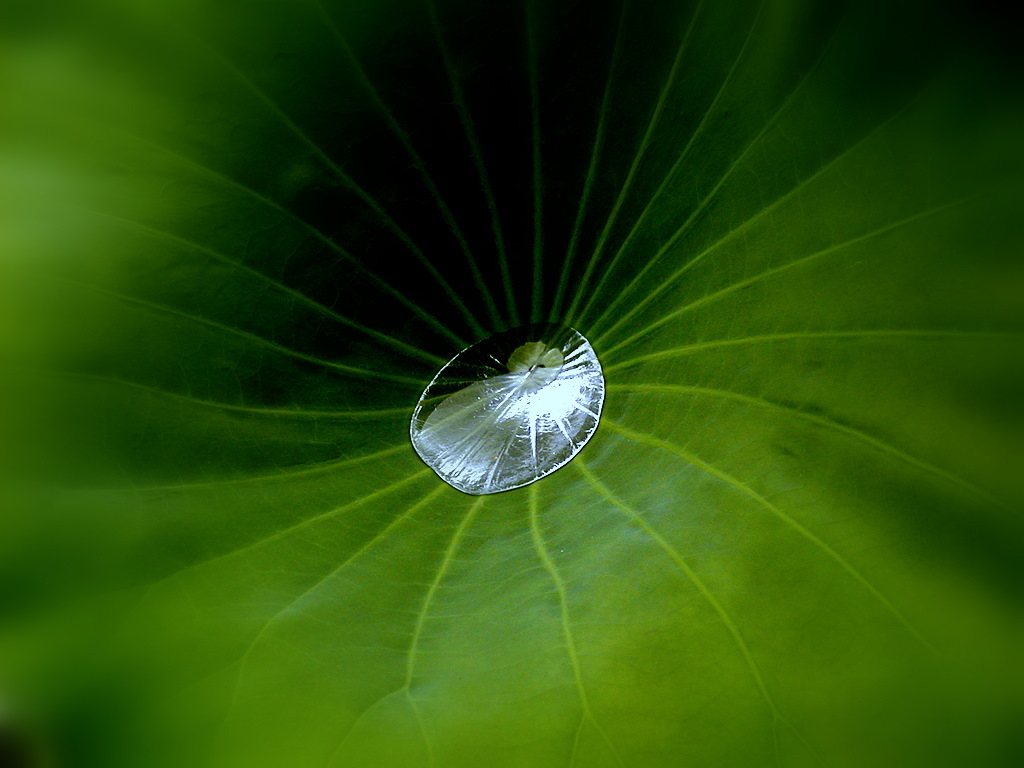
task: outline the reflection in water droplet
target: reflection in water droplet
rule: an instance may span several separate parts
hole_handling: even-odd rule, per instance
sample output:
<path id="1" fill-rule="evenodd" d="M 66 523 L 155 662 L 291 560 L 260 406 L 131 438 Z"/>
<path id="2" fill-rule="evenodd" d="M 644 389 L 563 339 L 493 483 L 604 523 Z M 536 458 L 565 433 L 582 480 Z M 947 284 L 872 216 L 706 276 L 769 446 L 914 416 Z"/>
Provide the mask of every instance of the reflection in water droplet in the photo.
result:
<path id="1" fill-rule="evenodd" d="M 604 400 L 605 388 L 601 367 L 589 342 L 573 328 L 542 324 L 521 327 L 492 336 L 465 349 L 442 368 L 423 393 L 412 416 L 410 431 L 413 446 L 422 459 L 446 482 L 465 493 L 479 495 L 501 492 L 526 485 L 559 469 L 578 453 L 596 430 Z"/>

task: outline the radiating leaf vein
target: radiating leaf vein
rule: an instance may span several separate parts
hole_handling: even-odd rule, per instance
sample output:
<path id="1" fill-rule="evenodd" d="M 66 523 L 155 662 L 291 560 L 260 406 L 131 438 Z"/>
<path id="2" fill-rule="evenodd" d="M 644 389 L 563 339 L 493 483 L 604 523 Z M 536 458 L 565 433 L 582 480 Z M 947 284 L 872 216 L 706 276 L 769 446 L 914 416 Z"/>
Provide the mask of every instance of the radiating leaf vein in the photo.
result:
<path id="1" fill-rule="evenodd" d="M 225 708 L 225 721 L 229 718 L 237 703 L 242 680 L 250 663 L 252 653 L 274 623 L 296 607 L 301 601 L 314 594 L 343 570 L 380 542 L 384 540 L 422 507 L 430 503 L 446 488 L 442 485 L 438 485 L 424 494 L 419 500 L 411 504 L 399 515 L 395 516 L 393 520 L 321 577 L 299 592 L 263 622 L 259 630 L 247 644 L 239 660 L 240 665 L 230 701 Z M 343 507 L 332 510 L 327 516 L 337 515 L 380 497 L 380 492 L 376 492 Z M 407 478 L 382 490 L 389 491 L 404 486 L 411 478 Z M 322 519 L 326 516 L 321 515 L 310 522 Z M 412 477 L 417 478 L 423 475 L 422 471 Z"/>
<path id="2" fill-rule="evenodd" d="M 614 758 L 618 765 L 625 766 L 622 757 L 605 730 L 596 719 L 587 693 L 581 664 L 578 655 L 576 641 L 572 632 L 566 585 L 564 580 L 548 551 L 539 525 L 537 484 L 529 486 L 528 504 L 530 521 L 531 536 L 537 555 L 554 584 L 558 596 L 561 626 L 565 649 L 569 658 L 574 681 L 578 694 L 584 721 L 590 722 Z M 576 730 L 570 762 L 570 766 L 574 763 L 578 748 L 580 729 Z"/>
<path id="3" fill-rule="evenodd" d="M 96 293 L 114 298 L 118 301 L 161 314 L 171 315 L 217 331 L 226 335 L 234 336 L 256 345 L 272 350 L 283 355 L 329 369 L 336 370 L 348 376 L 359 378 L 383 380 L 418 386 L 422 384 L 422 379 L 364 369 L 328 360 L 296 350 L 261 336 L 173 307 L 135 297 L 125 295 L 115 291 L 95 286 L 81 286 Z"/>
<path id="4" fill-rule="evenodd" d="M 604 144 L 607 118 L 610 111 L 612 88 L 617 67 L 621 53 L 626 15 L 630 0 L 623 0 L 616 29 L 616 35 L 601 102 L 598 111 L 598 120 L 586 173 L 558 283 L 552 305 L 548 321 L 554 323 L 560 318 L 565 293 L 578 247 L 582 224 L 596 180 L 598 164 Z"/>
<path id="5" fill-rule="evenodd" d="M 995 506 L 1008 510 L 1010 506 L 976 485 L 951 472 L 904 451 L 891 443 L 861 430 L 827 417 L 805 411 L 799 408 L 763 398 L 732 391 L 706 387 L 676 384 L 623 383 L 608 385 L 609 391 L 635 392 L 655 394 L 663 393 L 674 394 L 693 394 L 728 399 L 762 408 L 770 409 L 842 434 L 965 490 Z"/>
<path id="6" fill-rule="evenodd" d="M 519 325 L 520 321 L 514 296 L 505 243 L 496 202 L 472 116 L 467 105 L 462 85 L 442 30 L 434 0 L 425 0 L 434 37 L 447 75 L 453 98 L 467 141 L 472 159 L 487 206 L 494 240 L 510 323 L 514 326 Z"/>
<path id="7" fill-rule="evenodd" d="M 299 125 L 294 121 L 274 99 L 228 57 L 200 36 L 192 34 L 193 38 L 207 50 L 211 55 L 264 105 L 302 143 L 344 184 L 357 195 L 378 218 L 409 250 L 446 294 L 454 307 L 460 311 L 474 332 L 480 336 L 485 335 L 482 327 L 468 306 L 442 275 L 434 263 L 388 213 L 380 203 L 359 184 Z"/>
<path id="8" fill-rule="evenodd" d="M 608 336 L 614 328 L 634 315 L 641 308 L 658 297 L 674 283 L 678 278 L 720 247 L 746 231 L 798 195 L 811 184 L 823 176 L 872 140 L 895 121 L 909 107 L 909 103 L 897 110 L 881 121 L 859 139 L 842 150 L 823 164 L 781 196 L 756 212 L 685 263 L 679 269 L 666 279 L 651 287 L 649 292 L 627 312 L 620 316 L 615 324 L 601 334 L 601 338 Z M 616 298 L 614 302 L 633 293 L 638 287 L 638 282 L 647 271 L 646 267 L 627 283 Z M 609 306 L 597 321 L 601 321 L 606 317 L 613 317 Z"/>
<path id="9" fill-rule="evenodd" d="M 762 2 L 750 25 L 746 36 L 715 96 L 675 162 L 666 175 L 666 180 L 672 177 L 685 161 L 699 136 L 701 136 L 710 118 L 716 111 L 719 101 L 727 91 L 752 39 L 764 6 Z M 590 292 L 590 296 L 580 312 L 582 316 L 586 315 L 590 307 L 600 294 L 604 284 L 613 272 L 622 253 L 621 247 L 603 271 L 601 278 Z M 648 260 L 646 266 L 652 265 L 689 226 L 717 190 L 717 185 L 700 205 L 694 210 L 661 251 Z M 721 182 L 731 173 L 731 168 Z M 660 192 L 660 188 L 655 193 L 656 197 Z"/>
<path id="10" fill-rule="evenodd" d="M 456 240 L 465 257 L 475 284 L 484 300 L 493 324 L 501 325 L 497 307 L 464 234 L 430 173 L 426 170 L 426 163 L 414 146 L 408 134 L 403 128 L 376 88 L 336 22 L 321 0 L 317 0 L 316 5 L 323 16 L 361 84 L 408 155 L 422 182 L 430 194 L 444 221 Z"/>
<path id="11" fill-rule="evenodd" d="M 570 323 L 577 315 L 577 308 L 587 291 L 592 274 L 599 261 L 615 222 L 631 188 L 637 172 L 650 144 L 679 72 L 680 66 L 701 12 L 704 0 L 699 0 L 692 15 L 678 47 L 641 141 L 633 158 L 622 186 L 619 191 L 599 236 L 572 301 L 566 313 Z"/>
<path id="12" fill-rule="evenodd" d="M 296 224 L 382 290 L 415 314 L 428 325 L 460 347 L 466 346 L 465 341 L 437 319 L 394 287 L 386 280 L 367 268 L 346 249 L 319 229 L 273 199 L 264 195 L 253 188 L 176 151 L 146 138 L 120 131 L 127 138 L 150 147 L 186 165 L 210 179 L 236 190 L 281 214 Z M 439 364 L 444 363 L 443 359 L 402 343 L 392 337 L 356 323 L 303 293 L 282 283 L 238 261 L 192 241 L 112 214 L 90 211 L 157 237 L 166 237 L 191 250 L 195 250 L 244 271 L 286 293 L 305 305 L 342 323 L 354 323 L 353 327 L 376 338 L 384 343 L 394 346 L 399 345 L 408 353 L 427 358 Z"/>
<path id="13" fill-rule="evenodd" d="M 821 340 L 900 339 L 929 341 L 940 340 L 969 341 L 1022 342 L 1024 338 L 1023 334 L 977 331 L 910 329 L 866 329 L 841 331 L 806 331 L 765 334 L 744 337 L 717 339 L 704 342 L 696 342 L 665 350 L 648 353 L 604 367 L 606 373 L 611 372 L 654 360 L 729 347 L 791 341 Z"/>
<path id="14" fill-rule="evenodd" d="M 611 355 L 614 351 L 632 343 L 662 326 L 693 310 L 711 303 L 729 294 L 793 269 L 807 264 L 847 248 L 857 245 L 962 205 L 976 197 L 972 195 L 938 205 L 900 219 L 862 234 L 775 267 L 770 268 L 745 279 L 735 282 L 664 314 L 655 321 L 608 348 L 604 354 Z M 629 312 L 622 316 L 608 331 L 605 336 L 652 299 L 649 294 Z M 594 343 L 600 343 L 600 338 Z"/>
<path id="15" fill-rule="evenodd" d="M 393 492 L 401 489 L 427 475 L 430 471 L 424 468 L 378 488 L 341 506 L 332 508 L 252 541 L 240 547 L 226 551 L 209 558 L 193 562 L 164 576 L 147 587 L 147 595 L 160 585 L 173 579 L 180 578 L 182 574 L 206 567 L 213 563 L 233 558 L 277 541 L 284 539 L 321 521 L 352 510 L 379 499 Z M 372 458 L 384 458 L 379 453 Z M 145 594 L 139 604 L 146 598 Z"/>
<path id="16" fill-rule="evenodd" d="M 601 481 L 578 456 L 573 465 L 592 488 L 602 497 L 626 516 L 631 522 L 637 526 L 670 558 L 713 609 L 733 639 L 773 719 L 779 721 L 791 730 L 806 746 L 811 747 L 806 740 L 781 713 L 768 690 L 760 670 L 752 654 L 737 625 L 720 602 L 698 576 L 674 546 L 670 543 L 634 509 L 626 504 Z"/>
<path id="17" fill-rule="evenodd" d="M 157 398 L 169 399 L 197 407 L 250 414 L 259 417 L 275 418 L 279 417 L 299 419 L 329 419 L 363 421 L 391 418 L 397 416 L 409 415 L 410 411 L 408 407 L 383 408 L 379 409 L 326 410 L 253 406 L 204 399 L 189 394 L 171 391 L 137 382 L 112 377 L 65 371 L 48 371 L 53 375 L 65 378 L 98 383 L 137 390 Z"/>
<path id="18" fill-rule="evenodd" d="M 839 568 L 860 585 L 890 614 L 934 657 L 940 656 L 929 641 L 915 628 L 898 608 L 876 588 L 848 561 L 834 549 L 806 527 L 763 496 L 737 478 L 723 471 L 676 444 L 662 440 L 650 434 L 636 431 L 605 417 L 602 424 L 634 441 L 675 455 L 709 475 L 715 477 L 741 494 L 753 500 L 812 544 L 839 566 Z"/>

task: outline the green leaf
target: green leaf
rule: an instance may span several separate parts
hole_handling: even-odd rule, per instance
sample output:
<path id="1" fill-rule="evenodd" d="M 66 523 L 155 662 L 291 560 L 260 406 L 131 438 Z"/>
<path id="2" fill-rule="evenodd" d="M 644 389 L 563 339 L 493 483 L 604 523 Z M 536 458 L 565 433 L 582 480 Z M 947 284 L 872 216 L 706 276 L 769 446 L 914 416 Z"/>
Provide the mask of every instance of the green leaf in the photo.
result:
<path id="1" fill-rule="evenodd" d="M 103 1 L 93 3 L 13 2 L 0 11 L 0 419 L 0 753 L 20 749 L 27 765 L 139 766 L 1015 766 L 1022 760 L 1024 414 L 1021 106 L 1012 22 L 956 5 L 778 2 L 472 3 L 444 0 Z M 416 457 L 408 423 L 423 386 L 462 348 L 498 331 L 532 322 L 568 322 L 594 343 L 608 386 L 598 434 L 570 464 L 526 488 L 475 498 L 451 489 Z"/>

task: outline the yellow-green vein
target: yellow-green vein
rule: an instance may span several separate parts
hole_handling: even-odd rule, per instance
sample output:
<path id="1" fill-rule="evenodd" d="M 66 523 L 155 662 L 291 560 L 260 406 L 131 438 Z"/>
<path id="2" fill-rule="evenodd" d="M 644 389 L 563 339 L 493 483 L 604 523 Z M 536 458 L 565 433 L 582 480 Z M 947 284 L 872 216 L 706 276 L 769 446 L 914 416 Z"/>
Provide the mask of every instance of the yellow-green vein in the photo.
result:
<path id="1" fill-rule="evenodd" d="M 446 488 L 442 485 L 437 485 L 399 515 L 394 518 L 391 522 L 344 559 L 340 563 L 299 593 L 264 621 L 262 625 L 251 641 L 247 643 L 244 651 L 238 661 L 239 667 L 231 697 L 225 709 L 224 722 L 228 719 L 237 702 L 239 690 L 251 654 L 272 624 L 307 597 L 313 594 L 366 552 L 389 535 L 422 507 L 430 502 Z M 356 504 L 334 511 L 333 514 L 352 508 L 376 497 L 372 495 L 362 499 Z"/>
<path id="2" fill-rule="evenodd" d="M 112 377 L 68 371 L 46 370 L 49 374 L 63 378 L 92 382 L 133 389 L 146 393 L 154 397 L 170 399 L 197 407 L 251 414 L 255 416 L 273 418 L 279 417 L 299 419 L 328 419 L 365 421 L 410 415 L 411 409 L 407 406 L 383 409 L 351 410 L 346 411 L 293 408 L 258 407 L 209 400 L 132 381 Z"/>
<path id="3" fill-rule="evenodd" d="M 461 313 L 475 334 L 479 336 L 487 335 L 470 309 L 423 251 L 387 212 L 376 199 L 360 185 L 300 126 L 287 114 L 277 102 L 230 59 L 202 37 L 190 32 L 190 36 L 198 43 L 240 83 L 247 89 L 303 144 L 380 219 L 387 229 L 402 242 L 448 296 L 452 303 Z"/>
<path id="4" fill-rule="evenodd" d="M 721 98 L 727 91 L 753 37 L 764 6 L 763 1 L 754 16 L 743 43 L 711 103 L 705 111 L 699 123 L 690 136 L 684 148 L 666 175 L 663 184 L 667 182 L 683 164 L 697 140 L 703 133 L 710 118 L 715 112 Z M 715 193 L 731 172 L 730 168 L 708 196 L 698 205 L 665 246 L 646 263 L 645 269 L 654 264 L 668 248 L 672 242 L 684 232 Z M 624 246 L 616 252 L 593 289 L 589 291 L 590 297 L 580 311 L 580 316 L 585 316 L 600 293 L 603 286 L 614 270 L 623 252 Z M 660 194 L 660 185 L 654 196 Z"/>
<path id="5" fill-rule="evenodd" d="M 410 641 L 406 667 L 404 689 L 415 714 L 425 741 L 430 766 L 434 764 L 433 746 L 427 736 L 419 709 L 412 691 L 415 675 L 415 669 L 420 643 L 428 615 L 438 589 L 446 574 L 465 534 L 473 520 L 486 501 L 487 496 L 480 496 L 471 503 L 467 512 L 454 531 L 433 579 L 429 587 L 417 616 Z"/>
<path id="6" fill-rule="evenodd" d="M 860 442 L 960 488 L 1004 510 L 1012 511 L 1009 505 L 972 483 L 948 471 L 906 452 L 890 443 L 863 431 L 826 417 L 802 410 L 796 407 L 733 391 L 699 386 L 668 384 L 613 384 L 608 386 L 608 391 L 679 394 L 692 394 L 727 399 L 765 409 L 773 410 L 836 432 Z"/>
<path id="7" fill-rule="evenodd" d="M 570 762 L 570 766 L 574 764 L 583 723 L 589 721 L 613 756 L 618 765 L 624 766 L 623 759 L 604 729 L 595 718 L 586 689 L 583 677 L 582 666 L 578 655 L 576 641 L 572 632 L 566 584 L 547 549 L 539 525 L 537 484 L 529 485 L 528 503 L 531 534 L 534 547 L 541 562 L 555 586 L 559 602 L 561 628 L 564 643 L 571 667 L 574 683 L 580 700 L 582 715 L 580 726 L 575 735 Z"/>
<path id="8" fill-rule="evenodd" d="M 76 489 L 80 492 L 95 493 L 128 493 L 149 494 L 188 491 L 218 487 L 285 480 L 336 471 L 345 467 L 390 456 L 405 451 L 411 451 L 411 447 L 407 439 L 396 444 L 372 453 L 359 455 L 355 457 L 319 463 L 299 469 L 276 473 L 209 481 L 158 486 L 132 486 L 124 488 L 98 488 Z"/>
<path id="9" fill-rule="evenodd" d="M 710 202 L 747 156 L 759 143 L 763 137 L 789 107 L 817 69 L 829 47 L 825 44 L 807 71 L 790 91 L 778 108 L 768 119 L 721 176 L 715 185 L 704 197 L 684 222 L 669 239 L 644 265 L 640 271 L 623 287 L 618 290 L 610 303 L 604 307 L 601 314 L 589 325 L 595 331 L 609 317 L 614 317 L 614 309 L 624 297 L 630 294 L 636 285 L 656 263 L 688 229 L 699 214 Z M 692 146 L 694 136 L 688 143 L 647 203 L 618 249 L 608 267 L 609 272 L 613 269 L 637 233 L 656 202 L 680 169 Z M 611 332 L 611 327 L 607 332 L 600 334 L 601 339 Z M 612 328 L 622 322 L 621 317 Z"/>
<path id="10" fill-rule="evenodd" d="M 828 172 L 873 139 L 907 110 L 914 100 L 912 99 L 880 122 L 859 139 L 838 153 L 781 196 L 756 212 L 685 263 L 669 277 L 652 288 L 642 303 L 645 304 L 657 297 L 682 275 L 723 245 L 749 229 L 802 192 L 805 188 Z M 620 298 L 636 290 L 638 281 L 643 275 L 639 274 L 620 292 Z M 623 319 L 632 316 L 638 307 L 634 307 Z M 606 336 L 613 330 L 609 328 L 601 336 Z M 659 250 L 657 259 L 663 254 Z"/>
<path id="11" fill-rule="evenodd" d="M 772 717 L 785 725 L 813 751 L 812 747 L 786 718 L 781 713 L 768 690 L 759 667 L 739 629 L 724 607 L 675 548 L 635 510 L 624 502 L 596 477 L 586 464 L 578 456 L 573 465 L 586 481 L 597 493 L 621 512 L 634 524 L 640 528 L 673 562 L 693 585 L 712 608 L 733 639 Z"/>
<path id="12" fill-rule="evenodd" d="M 731 293 L 795 268 L 802 266 L 847 248 L 852 247 L 961 205 L 978 196 L 972 195 L 928 208 L 844 241 L 730 284 L 663 315 L 640 330 L 606 349 L 605 354 L 609 355 L 688 312 L 715 301 Z M 623 314 L 607 331 L 594 341 L 598 344 L 624 322 L 652 300 L 653 293 L 645 297 L 628 312 Z"/>
<path id="13" fill-rule="evenodd" d="M 979 332 L 951 330 L 885 329 L 864 329 L 866 330 L 785 332 L 697 342 L 670 349 L 644 354 L 603 368 L 608 373 L 650 361 L 711 350 L 730 347 L 789 341 L 816 340 L 901 339 L 979 341 L 1024 341 L 1024 334 L 992 332 Z"/>
<path id="14" fill-rule="evenodd" d="M 196 324 L 202 325 L 227 335 L 235 336 L 253 344 L 267 348 L 286 356 L 336 371 L 355 378 L 382 380 L 420 386 L 423 379 L 379 372 L 347 365 L 308 354 L 280 344 L 264 337 L 200 316 L 166 305 L 122 294 L 112 290 L 78 283 L 78 286 L 124 303 L 137 306 L 156 313 L 174 316 Z"/>
<path id="15" fill-rule="evenodd" d="M 166 575 L 149 584 L 133 610 L 137 611 L 144 601 L 159 585 L 180 577 L 182 574 L 206 567 L 211 564 L 235 557 L 270 543 L 281 540 L 324 519 L 333 517 L 378 499 L 404 487 L 425 476 L 430 471 L 424 468 L 403 477 L 341 506 L 332 508 L 253 541 L 245 545 L 200 561 L 196 561 Z"/>
<path id="16" fill-rule="evenodd" d="M 652 114 L 625 178 L 585 269 L 573 299 L 566 313 L 567 323 L 576 320 L 579 303 L 586 293 L 589 282 L 607 242 L 614 224 L 625 201 L 639 167 L 653 139 L 654 132 L 658 124 L 679 71 L 682 60 L 701 12 L 704 0 L 698 0 L 676 52 L 668 74 L 660 92 Z"/>
<path id="17" fill-rule="evenodd" d="M 932 655 L 938 657 L 939 653 L 925 637 L 915 628 L 898 608 L 876 588 L 846 559 L 809 529 L 737 478 L 723 471 L 676 444 L 657 438 L 650 434 L 636 431 L 605 418 L 601 424 L 637 443 L 673 454 L 707 474 L 721 481 L 746 497 L 751 499 L 816 547 L 865 590 L 913 637 Z"/>
<path id="18" fill-rule="evenodd" d="M 119 130 L 120 134 L 138 143 L 151 147 L 219 183 L 227 186 L 278 212 L 303 229 L 331 251 L 368 278 L 379 288 L 411 311 L 429 326 L 461 348 L 467 343 L 433 316 L 366 267 L 340 244 L 281 204 L 243 183 L 149 139 Z M 91 214 L 101 215 L 155 236 L 163 236 L 188 248 L 202 252 L 214 259 L 238 268 L 282 291 L 315 310 L 343 323 L 352 323 L 361 331 L 375 338 L 378 333 L 347 318 L 301 292 L 282 283 L 238 261 L 192 241 L 112 214 L 89 210 Z M 378 340 L 393 346 L 399 346 L 408 353 L 440 363 L 446 362 L 441 358 L 424 352 L 384 334 L 380 334 Z"/>

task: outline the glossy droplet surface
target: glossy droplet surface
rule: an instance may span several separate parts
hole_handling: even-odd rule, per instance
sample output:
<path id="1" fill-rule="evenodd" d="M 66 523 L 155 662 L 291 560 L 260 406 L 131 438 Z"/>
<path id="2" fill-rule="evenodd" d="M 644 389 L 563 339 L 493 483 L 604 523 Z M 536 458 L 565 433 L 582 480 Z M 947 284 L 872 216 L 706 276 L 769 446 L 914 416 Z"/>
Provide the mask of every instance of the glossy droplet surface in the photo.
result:
<path id="1" fill-rule="evenodd" d="M 464 493 L 478 495 L 496 493 L 527 485 L 563 467 L 581 450 L 597 428 L 606 393 L 601 366 L 589 342 L 573 328 L 542 324 L 522 327 L 494 335 L 463 350 L 440 370 L 420 397 L 412 418 L 410 429 L 412 444 L 419 455 L 443 480 Z"/>

